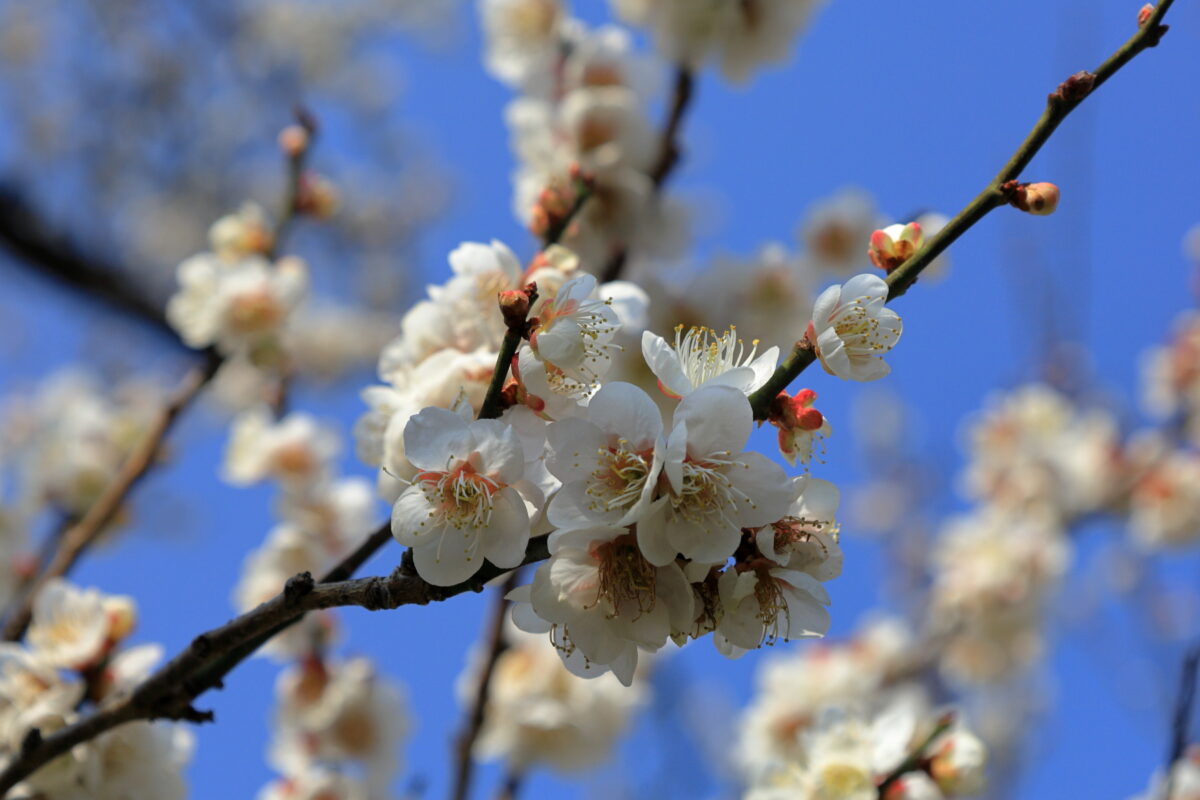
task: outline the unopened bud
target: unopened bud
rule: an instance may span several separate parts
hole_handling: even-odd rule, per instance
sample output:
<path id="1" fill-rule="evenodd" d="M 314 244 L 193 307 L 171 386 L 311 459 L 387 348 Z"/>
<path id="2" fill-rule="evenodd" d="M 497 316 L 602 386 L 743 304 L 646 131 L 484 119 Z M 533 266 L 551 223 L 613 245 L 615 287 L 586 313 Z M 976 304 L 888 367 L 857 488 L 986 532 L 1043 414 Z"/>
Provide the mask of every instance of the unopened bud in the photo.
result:
<path id="1" fill-rule="evenodd" d="M 877 267 L 889 273 L 913 256 L 924 242 L 924 235 L 920 225 L 914 221 L 905 225 L 895 224 L 881 230 L 876 230 L 871 236 L 868 254 L 872 263 Z"/>
<path id="2" fill-rule="evenodd" d="M 107 640 L 111 643 L 121 641 L 131 633 L 136 623 L 136 608 L 131 597 L 124 596 L 107 597 L 104 603 L 104 609 L 108 622 L 108 633 Z"/>
<path id="3" fill-rule="evenodd" d="M 1137 17 L 1137 23 L 1139 28 L 1144 26 L 1149 20 L 1155 10 L 1155 5 L 1148 3 L 1139 10 Z"/>
<path id="4" fill-rule="evenodd" d="M 941 800 L 944 796 L 939 788 L 930 776 L 925 772 L 914 770 L 903 775 L 895 780 L 888 788 L 883 795 L 883 800 Z"/>
<path id="5" fill-rule="evenodd" d="M 952 730 L 939 738 L 930 757 L 929 772 L 943 792 L 953 796 L 978 794 L 984 787 L 987 756 L 986 747 L 976 736 L 962 729 Z"/>
<path id="6" fill-rule="evenodd" d="M 1091 92 L 1095 82 L 1095 75 L 1085 70 L 1074 74 L 1061 83 L 1057 89 L 1049 97 L 1050 103 L 1063 102 L 1074 104 L 1080 102 Z"/>
<path id="7" fill-rule="evenodd" d="M 304 127 L 298 124 L 291 124 L 281 130 L 278 137 L 278 145 L 288 159 L 297 159 L 304 155 L 308 148 L 310 141 L 309 133 Z"/>
<path id="8" fill-rule="evenodd" d="M 1020 184 L 1016 186 L 1010 203 L 1015 207 L 1025 212 L 1037 215 L 1049 215 L 1056 210 L 1060 197 L 1060 191 L 1056 185 L 1048 182 L 1040 182 L 1029 184 Z"/>
<path id="9" fill-rule="evenodd" d="M 536 284 L 531 282 L 524 289 L 503 291 L 498 294 L 498 302 L 507 329 L 511 332 L 516 332 L 523 336 L 527 334 L 529 326 L 528 314 L 532 305 L 536 302 L 538 294 Z"/>
<path id="10" fill-rule="evenodd" d="M 824 419 L 822 413 L 818 410 L 814 408 L 804 408 L 796 415 L 798 427 L 804 430 L 809 431 L 819 430 L 824 425 Z"/>
<path id="11" fill-rule="evenodd" d="M 324 176 L 314 173 L 304 173 L 299 179 L 295 201 L 295 209 L 297 213 L 308 215 L 320 219 L 327 219 L 335 213 L 339 205 L 339 194 L 334 184 Z"/>

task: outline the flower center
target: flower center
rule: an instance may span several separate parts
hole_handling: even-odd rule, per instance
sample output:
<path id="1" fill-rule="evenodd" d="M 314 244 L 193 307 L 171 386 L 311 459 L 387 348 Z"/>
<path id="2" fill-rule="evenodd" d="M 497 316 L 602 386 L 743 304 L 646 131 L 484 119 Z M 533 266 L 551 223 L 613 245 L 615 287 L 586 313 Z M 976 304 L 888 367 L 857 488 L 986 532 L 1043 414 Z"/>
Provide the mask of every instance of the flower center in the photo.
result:
<path id="1" fill-rule="evenodd" d="M 430 504 L 436 507 L 439 514 L 446 522 L 457 529 L 482 528 L 490 522 L 493 510 L 492 496 L 502 487 L 498 482 L 477 472 L 469 461 L 463 460 L 451 471 L 421 473 L 416 478 Z"/>
<path id="2" fill-rule="evenodd" d="M 598 589 L 595 603 L 605 600 L 611 609 L 607 615 L 611 618 L 636 606 L 637 615 L 653 610 L 655 602 L 657 569 L 647 561 L 641 553 L 633 534 L 625 534 L 608 541 L 594 545 L 591 549 L 591 555 L 597 560 L 598 578 Z"/>
<path id="3" fill-rule="evenodd" d="M 683 334 L 683 325 L 676 327 L 675 347 L 682 369 L 695 388 L 710 379 L 736 368 L 749 364 L 755 356 L 759 340 L 753 340 L 750 352 L 746 354 L 743 342 L 736 337 L 736 328 L 732 326 L 724 333 L 719 335 L 713 330 L 705 327 L 693 327 Z"/>
<path id="4" fill-rule="evenodd" d="M 651 451 L 635 452 L 627 441 L 621 439 L 615 447 L 598 450 L 597 468 L 592 474 L 592 479 L 585 493 L 590 497 L 589 509 L 596 511 L 609 511 L 628 507 L 637 501 L 643 492 L 650 469 L 648 462 L 652 459 Z"/>
<path id="5" fill-rule="evenodd" d="M 886 352 L 893 346 L 896 332 L 889 330 L 880 333 L 880 318 L 870 313 L 867 304 L 872 299 L 868 297 L 859 297 L 842 306 L 838 311 L 834 323 L 834 329 L 848 349 Z"/>
<path id="6" fill-rule="evenodd" d="M 228 319 L 230 326 L 235 332 L 246 334 L 268 331 L 278 326 L 284 316 L 284 311 L 269 291 L 262 289 L 239 295 L 233 299 L 230 306 Z"/>
<path id="7" fill-rule="evenodd" d="M 682 464 L 683 479 L 681 491 L 671 494 L 671 502 L 675 513 L 692 523 L 703 526 L 715 517 L 731 527 L 737 527 L 728 515 L 728 511 L 742 503 L 754 505 L 746 494 L 733 485 L 725 472 L 731 466 L 740 466 L 741 462 L 732 459 L 731 454 L 723 452 L 708 455 L 702 461 L 687 457 Z"/>

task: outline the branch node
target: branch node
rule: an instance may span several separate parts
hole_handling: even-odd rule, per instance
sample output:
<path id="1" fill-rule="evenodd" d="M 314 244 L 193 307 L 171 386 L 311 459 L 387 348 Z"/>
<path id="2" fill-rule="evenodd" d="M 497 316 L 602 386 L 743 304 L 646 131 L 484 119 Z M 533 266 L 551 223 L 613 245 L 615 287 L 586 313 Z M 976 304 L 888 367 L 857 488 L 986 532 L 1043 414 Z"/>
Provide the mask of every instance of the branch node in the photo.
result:
<path id="1" fill-rule="evenodd" d="M 215 713 L 211 710 L 199 710 L 189 704 L 182 709 L 177 715 L 178 719 L 197 724 L 215 722 Z"/>
<path id="2" fill-rule="evenodd" d="M 305 571 L 291 577 L 287 581 L 284 587 L 283 595 L 285 604 L 290 605 L 294 605 L 307 595 L 312 592 L 315 584 L 314 578 L 310 572 Z"/>
<path id="3" fill-rule="evenodd" d="M 211 653 L 212 649 L 212 642 L 207 632 L 197 635 L 192 642 L 192 648 L 201 659 Z"/>
<path id="4" fill-rule="evenodd" d="M 24 758 L 28 757 L 42 745 L 43 737 L 40 729 L 35 727 L 30 729 L 22 739 L 20 747 L 20 757 Z"/>
<path id="5" fill-rule="evenodd" d="M 1070 106 L 1078 105 L 1091 91 L 1095 83 L 1096 76 L 1087 70 L 1083 70 L 1074 74 L 1061 83 L 1055 91 L 1049 95 L 1048 102 L 1052 105 L 1064 104 Z"/>

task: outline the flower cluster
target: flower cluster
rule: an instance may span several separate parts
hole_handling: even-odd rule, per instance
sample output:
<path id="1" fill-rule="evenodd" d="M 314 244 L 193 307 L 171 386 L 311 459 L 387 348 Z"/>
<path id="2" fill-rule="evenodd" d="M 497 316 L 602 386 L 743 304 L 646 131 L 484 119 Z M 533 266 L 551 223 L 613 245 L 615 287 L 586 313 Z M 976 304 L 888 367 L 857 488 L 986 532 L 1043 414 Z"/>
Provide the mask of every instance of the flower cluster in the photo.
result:
<path id="1" fill-rule="evenodd" d="M 612 258 L 659 257 L 678 254 L 684 221 L 681 207 L 658 196 L 655 171 L 660 148 L 643 109 L 659 82 L 654 66 L 633 50 L 628 31 L 611 25 L 593 29 L 568 15 L 561 0 L 483 0 L 481 7 L 487 38 L 487 64 L 492 74 L 523 93 L 507 107 L 505 115 L 518 165 L 514 178 L 514 210 L 518 219 L 543 236 L 548 225 L 562 219 L 577 198 L 579 169 L 588 176 L 589 198 L 561 240 L 597 271 Z"/>
<path id="2" fill-rule="evenodd" d="M 603 762 L 611 753 L 617 739 L 629 729 L 631 717 L 647 700 L 646 682 L 640 680 L 632 687 L 622 686 L 611 674 L 589 682 L 568 672 L 546 639 L 509 626 L 505 632 L 506 646 L 496 661 L 483 718 L 483 726 L 474 747 L 478 757 L 505 760 L 510 774 L 520 774 L 535 766 L 546 766 L 561 772 L 578 772 Z M 473 702 L 479 664 L 473 660 L 458 681 L 458 692 L 464 704 Z"/>
<path id="3" fill-rule="evenodd" d="M 27 400 L 14 400 L 5 410 L 0 440 L 8 458 L 20 463 L 20 483 L 15 506 L 26 519 L 48 508 L 68 519 L 79 518 L 89 509 L 145 432 L 146 425 L 161 404 L 162 389 L 140 378 L 127 378 L 106 389 L 98 376 L 74 370 L 52 374 Z"/>
<path id="4" fill-rule="evenodd" d="M 338 562 L 376 526 L 376 500 L 369 481 L 356 477 L 338 477 L 335 463 L 341 444 L 337 434 L 299 411 L 277 420 L 264 408 L 247 410 L 233 419 L 223 470 L 225 481 L 241 487 L 269 479 L 282 490 L 275 508 L 280 519 L 261 546 L 247 556 L 233 599 L 238 611 L 247 611 L 279 593 L 288 579 L 304 570 L 317 577 Z M 330 639 L 332 619 L 329 615 L 313 614 L 272 640 L 263 651 L 280 658 L 298 658 Z"/>
<path id="5" fill-rule="evenodd" d="M 693 70 L 710 61 L 715 62 L 730 81 L 744 82 L 760 65 L 781 62 L 789 56 L 794 41 L 807 25 L 816 9 L 821 5 L 820 0 L 638 0 L 611 0 L 615 11 L 628 22 L 650 28 L 661 54 L 673 63 L 683 63 Z"/>
<path id="6" fill-rule="evenodd" d="M 331 614 L 313 613 L 275 637 L 262 649 L 267 655 L 292 663 L 279 674 L 276 690 L 277 705 L 269 763 L 283 775 L 260 791 L 262 800 L 287 800 L 325 796 L 356 800 L 383 800 L 399 763 L 397 749 L 411 728 L 402 691 L 376 674 L 373 664 L 363 657 L 343 661 L 329 655 L 335 624 Z M 275 508 L 280 520 L 261 545 L 247 557 L 233 600 L 243 613 L 280 593 L 289 578 L 303 571 L 318 577 L 339 561 L 376 526 L 376 497 L 369 481 L 356 477 L 339 477 L 335 464 L 341 445 L 337 433 L 298 411 L 277 420 L 266 408 L 250 409 L 234 418 L 222 474 L 226 481 L 239 487 L 269 480 L 281 489 Z"/>
<path id="7" fill-rule="evenodd" d="M 983 790 L 987 749 L 965 726 L 942 719 L 936 729 L 929 692 L 914 669 L 923 661 L 919 646 L 901 622 L 885 618 L 868 623 L 849 642 L 822 644 L 763 662 L 756 693 L 741 719 L 737 747 L 738 765 L 748 788 L 745 797 L 757 800 L 849 798 L 903 800 L 929 800 L 976 795 Z M 913 754 L 919 756 L 902 770 L 901 765 Z"/>
<path id="8" fill-rule="evenodd" d="M 246 206 L 240 213 L 219 219 L 210 230 L 210 251 L 195 255 L 180 264 L 177 273 L 180 288 L 167 304 L 167 318 L 187 345 L 198 348 L 216 347 L 223 355 L 247 359 L 259 366 L 279 364 L 280 337 L 289 317 L 306 294 L 308 280 L 306 264 L 294 256 L 273 260 L 274 234 L 258 206 Z"/>
<path id="9" fill-rule="evenodd" d="M 267 760 L 286 777 L 268 784 L 259 794 L 260 800 L 298 800 L 302 798 L 336 797 L 342 800 L 381 800 L 388 797 L 391 780 L 400 765 L 398 750 L 411 726 L 403 693 L 399 688 L 377 674 L 372 663 L 363 657 L 346 661 L 310 656 L 281 672 L 277 681 L 273 739 Z"/>
<path id="10" fill-rule="evenodd" d="M 405 317 L 402 332 L 381 357 L 380 373 L 389 385 L 368 388 L 363 396 L 372 408 L 356 426 L 360 455 L 381 467 L 380 489 L 392 503 L 392 535 L 410 548 L 418 575 L 437 586 L 453 586 L 472 578 L 486 561 L 503 569 L 521 565 L 532 536 L 548 534 L 549 561 L 538 568 L 532 584 L 515 590 L 517 625 L 530 632 L 548 632 L 571 670 L 590 676 L 611 669 L 628 685 L 640 653 L 712 633 L 720 651 L 732 657 L 776 639 L 823 635 L 829 624 L 825 583 L 842 569 L 835 520 L 837 489 L 823 480 L 790 477 L 774 462 L 746 448 L 755 421 L 749 398 L 775 373 L 778 349 L 746 348 L 733 329 L 721 334 L 707 328 L 677 329 L 674 345 L 648 331 L 641 332 L 642 375 L 652 374 L 663 396 L 657 401 L 634 384 L 607 378 L 615 354 L 646 312 L 646 298 L 615 283 L 599 287 L 569 250 L 553 245 L 524 270 L 507 247 L 465 244 L 450 254 L 455 274 Z M 878 276 L 862 275 L 823 294 L 814 310 L 811 339 L 832 372 L 853 379 L 873 379 L 887 373 L 881 357 L 899 337 L 900 319 L 883 305 L 887 288 Z M 785 456 L 807 461 L 813 438 L 829 429 L 804 392 L 773 423 L 790 429 L 780 440 Z M 478 419 L 501 340 L 521 335 L 510 380 L 492 400 L 500 418 Z M 466 362 L 471 370 L 446 367 Z"/>
<path id="11" fill-rule="evenodd" d="M 15 643 L 0 644 L 0 760 L 7 761 L 18 754 L 28 733 L 35 728 L 45 735 L 71 724 L 87 713 L 89 705 L 102 705 L 121 700 L 146 678 L 163 655 L 159 645 L 142 645 L 123 650 L 118 648 L 134 629 L 136 610 L 129 597 L 105 595 L 94 589 L 83 590 L 56 578 L 45 585 L 35 601 L 26 647 Z M 123 725 L 69 750 L 30 777 L 17 792 L 61 800 L 123 800 L 132 796 L 181 800 L 188 795 L 182 773 L 191 757 L 193 738 L 185 727 L 171 723 L 139 721 Z"/>

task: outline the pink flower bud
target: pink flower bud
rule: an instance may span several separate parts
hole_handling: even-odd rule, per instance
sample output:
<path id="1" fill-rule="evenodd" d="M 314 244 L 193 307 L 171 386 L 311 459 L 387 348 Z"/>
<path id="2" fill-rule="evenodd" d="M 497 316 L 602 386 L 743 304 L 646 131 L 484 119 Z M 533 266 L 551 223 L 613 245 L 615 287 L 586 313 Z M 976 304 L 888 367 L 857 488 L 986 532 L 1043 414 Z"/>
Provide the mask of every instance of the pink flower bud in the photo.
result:
<path id="1" fill-rule="evenodd" d="M 538 295 L 536 284 L 531 283 L 520 290 L 509 290 L 499 292 L 498 297 L 499 307 L 508 330 L 527 336 L 532 322 L 527 319 L 531 306 L 536 302 Z"/>
<path id="2" fill-rule="evenodd" d="M 923 244 L 924 236 L 920 225 L 914 221 L 905 225 L 895 224 L 881 230 L 876 230 L 871 236 L 868 254 L 872 263 L 877 267 L 889 273 L 910 258 Z"/>
<path id="3" fill-rule="evenodd" d="M 821 412 L 814 408 L 805 408 L 797 414 L 797 419 L 798 427 L 807 431 L 815 431 L 820 429 L 824 423 L 824 418 Z"/>
<path id="4" fill-rule="evenodd" d="M 1138 27 L 1144 26 L 1148 21 L 1154 12 L 1156 7 L 1152 4 L 1148 3 L 1138 11 L 1137 21 Z"/>
<path id="5" fill-rule="evenodd" d="M 1020 184 L 1015 189 L 1011 203 L 1015 207 L 1025 212 L 1037 215 L 1049 215 L 1056 210 L 1060 196 L 1060 191 L 1056 185 L 1046 182 L 1027 184 Z"/>
<path id="6" fill-rule="evenodd" d="M 298 124 L 291 124 L 281 130 L 278 137 L 278 145 L 288 159 L 297 159 L 305 153 L 310 143 L 309 133 L 304 127 Z"/>
<path id="7" fill-rule="evenodd" d="M 327 178 L 315 173 L 304 173 L 300 178 L 297 188 L 297 194 L 295 200 L 295 208 L 297 212 L 320 219 L 327 219 L 335 213 L 339 205 L 340 199 L 336 186 Z"/>

